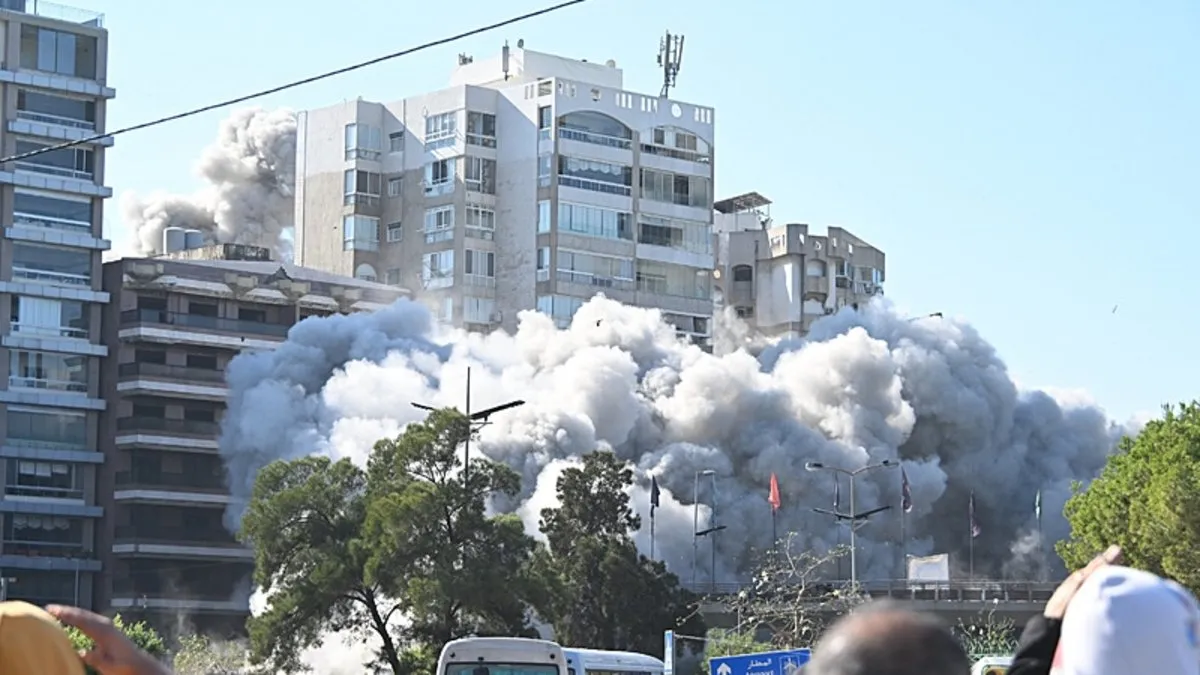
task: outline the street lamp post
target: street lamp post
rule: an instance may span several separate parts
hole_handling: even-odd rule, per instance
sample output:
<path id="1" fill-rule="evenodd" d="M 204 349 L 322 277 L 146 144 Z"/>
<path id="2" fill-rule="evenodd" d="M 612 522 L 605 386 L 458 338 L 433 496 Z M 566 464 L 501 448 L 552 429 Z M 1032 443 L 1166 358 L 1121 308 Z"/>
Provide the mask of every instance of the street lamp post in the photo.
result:
<path id="1" fill-rule="evenodd" d="M 852 470 L 831 466 L 816 462 L 808 462 L 805 467 L 809 472 L 824 471 L 829 471 L 847 476 L 849 481 L 849 514 L 844 514 L 824 509 L 812 509 L 816 512 L 832 516 L 839 521 L 845 520 L 849 521 L 851 556 L 851 583 L 854 588 L 858 586 L 856 530 L 864 524 L 871 515 L 887 510 L 891 506 L 882 506 L 859 513 L 856 506 L 855 479 L 859 476 L 875 469 L 899 467 L 899 463 L 887 459 L 877 463 L 864 466 Z"/>
<path id="2" fill-rule="evenodd" d="M 693 504 L 693 549 L 692 572 L 692 588 L 696 587 L 697 580 L 698 538 L 704 536 L 713 535 L 726 527 L 716 525 L 716 478 L 714 469 L 697 470 L 694 475 Z M 699 496 L 699 486 L 701 476 L 709 476 L 711 480 L 713 499 L 710 526 L 700 531 L 698 518 Z M 712 556 L 713 574 L 715 581 L 715 537 L 713 537 L 713 552 Z"/>
<path id="3" fill-rule="evenodd" d="M 464 443 L 463 458 L 464 464 L 463 469 L 464 487 L 468 487 L 469 470 L 470 442 L 472 433 L 488 423 L 490 416 L 496 413 L 518 407 L 526 403 L 522 400 L 514 400 L 476 412 L 471 411 L 471 368 L 468 366 L 466 376 L 466 402 L 465 413 L 470 425 L 469 432 Z M 421 410 L 434 411 L 435 407 L 419 403 L 413 402 L 412 406 Z"/>

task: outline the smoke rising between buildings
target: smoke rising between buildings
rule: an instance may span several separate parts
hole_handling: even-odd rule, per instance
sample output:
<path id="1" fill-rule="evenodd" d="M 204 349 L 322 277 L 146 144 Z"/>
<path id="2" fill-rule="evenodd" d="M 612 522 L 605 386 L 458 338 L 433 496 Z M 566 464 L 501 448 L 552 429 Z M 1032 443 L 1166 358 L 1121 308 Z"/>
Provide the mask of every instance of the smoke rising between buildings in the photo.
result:
<path id="1" fill-rule="evenodd" d="M 717 356 L 681 342 L 656 311 L 634 308 L 598 296 L 581 307 L 569 329 L 557 329 L 548 316 L 525 312 L 516 335 L 441 332 L 421 304 L 404 301 L 377 313 L 307 319 L 294 327 L 288 340 L 272 352 L 239 355 L 227 369 L 231 397 L 219 447 L 233 480 L 228 525 L 235 529 L 259 468 L 271 461 L 318 453 L 364 461 L 374 442 L 424 417 L 411 403 L 463 407 L 467 366 L 472 366 L 473 406 L 479 408 L 519 398 L 527 405 L 496 416 L 471 448 L 520 472 L 524 488 L 517 501 L 493 507 L 520 513 L 534 535 L 540 509 L 554 504 L 555 476 L 585 452 L 610 448 L 637 468 L 631 503 L 647 521 L 651 475 L 663 490 L 656 523 L 656 554 L 686 580 L 692 576 L 693 495 L 697 472 L 712 470 L 716 476 L 699 481 L 700 524 L 709 522 L 714 501 L 719 525 L 717 581 L 732 581 L 744 568 L 752 551 L 770 545 L 772 526 L 767 496 L 770 474 L 777 473 L 782 493 L 778 532 L 796 531 L 801 543 L 821 550 L 843 541 L 833 520 L 811 509 L 833 507 L 836 489 L 831 474 L 805 471 L 806 461 L 851 468 L 886 459 L 903 460 L 914 505 L 906 516 L 907 554 L 951 553 L 953 567 L 965 569 L 969 538 L 968 494 L 975 491 L 981 535 L 975 541 L 975 571 L 996 576 L 1029 568 L 1030 537 L 1037 537 L 1036 494 L 1042 491 L 1044 537 L 1052 541 L 1068 531 L 1060 512 L 1073 480 L 1096 476 L 1123 431 L 1097 407 L 1041 391 L 1020 391 L 993 347 L 968 324 L 938 317 L 912 321 L 881 302 L 860 312 L 846 310 L 818 321 L 807 340 L 772 344 L 756 356 L 743 350 Z M 879 470 L 858 478 L 857 510 L 893 505 L 859 531 L 859 578 L 891 578 L 900 573 L 900 471 Z M 707 541 L 695 573 L 701 581 L 711 578 Z M 650 550 L 647 526 L 636 536 L 643 551 Z M 841 485 L 842 511 L 849 510 L 847 485 Z"/>
<path id="2" fill-rule="evenodd" d="M 292 111 L 249 108 L 234 112 L 219 125 L 216 140 L 205 149 L 196 165 L 196 173 L 205 185 L 197 192 L 190 195 L 124 193 L 120 206 L 123 220 L 133 232 L 135 250 L 143 256 L 164 252 L 164 231 L 172 227 L 201 231 L 208 243 L 250 244 L 269 248 L 281 258 L 290 256 L 291 243 L 283 234 L 293 223 L 293 198 L 295 179 L 296 120 Z"/>

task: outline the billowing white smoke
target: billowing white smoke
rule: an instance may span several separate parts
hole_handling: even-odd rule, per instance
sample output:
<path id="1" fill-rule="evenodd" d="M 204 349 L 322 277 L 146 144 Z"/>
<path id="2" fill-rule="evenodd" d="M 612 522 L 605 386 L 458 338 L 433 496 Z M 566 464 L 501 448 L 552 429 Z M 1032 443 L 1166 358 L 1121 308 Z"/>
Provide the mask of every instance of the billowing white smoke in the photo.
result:
<path id="1" fill-rule="evenodd" d="M 598 296 L 580 308 L 570 328 L 559 331 L 547 316 L 526 312 L 515 335 L 438 333 L 424 306 L 404 301 L 378 313 L 305 319 L 274 352 L 240 355 L 228 366 L 230 397 L 220 449 L 234 479 L 228 522 L 235 529 L 258 469 L 270 461 L 316 453 L 364 459 L 375 440 L 398 432 L 424 415 L 411 402 L 462 407 L 466 368 L 471 365 L 475 409 L 519 398 L 528 403 L 494 418 L 473 448 L 516 469 L 525 480 L 519 501 L 495 506 L 518 511 L 534 531 L 540 507 L 553 504 L 554 476 L 570 459 L 597 448 L 611 448 L 638 467 L 633 506 L 647 520 L 649 476 L 656 475 L 663 492 L 656 524 L 656 554 L 684 578 L 711 579 L 708 542 L 701 543 L 698 569 L 693 573 L 693 517 L 707 524 L 713 497 L 708 477 L 699 481 L 701 508 L 692 508 L 697 471 L 715 471 L 717 522 L 729 526 L 717 537 L 717 581 L 732 581 L 743 573 L 750 551 L 768 546 L 773 532 L 767 495 L 770 474 L 777 473 L 783 497 L 777 531 L 797 531 L 803 542 L 822 549 L 840 541 L 832 520 L 811 510 L 834 505 L 832 475 L 804 471 L 809 460 L 849 468 L 884 459 L 903 458 L 915 506 L 906 518 L 909 555 L 950 552 L 956 569 L 965 569 L 969 538 L 968 493 L 975 491 L 981 536 L 974 541 L 976 572 L 993 575 L 1026 567 L 1006 565 L 1036 531 L 1035 494 L 1043 489 L 1044 534 L 1049 541 L 1067 531 L 1060 513 L 1072 480 L 1095 476 L 1122 432 L 1101 410 L 1078 401 L 1060 402 L 1042 391 L 1019 392 L 993 348 L 968 325 L 947 319 L 907 320 L 883 304 L 830 316 L 815 324 L 809 341 L 773 345 L 756 357 L 742 351 L 715 356 L 679 342 L 657 311 L 632 308 Z M 900 512 L 896 508 L 872 519 L 859 536 L 859 577 L 881 579 L 900 574 Z M 862 475 L 855 488 L 858 510 L 899 503 L 900 472 L 881 470 Z M 638 545 L 649 551 L 649 529 L 644 526 Z M 850 509 L 842 484 L 842 511 Z"/>
<path id="2" fill-rule="evenodd" d="M 293 223 L 293 195 L 295 179 L 296 119 L 292 111 L 251 108 L 234 112 L 220 124 L 215 142 L 204 150 L 195 170 L 206 186 L 194 195 L 153 194 L 148 196 L 124 193 L 121 200 L 122 219 L 133 231 L 135 247 L 140 254 L 148 255 L 162 252 L 164 229 L 171 227 L 201 230 L 210 242 L 249 244 L 270 248 L 283 257 L 290 255 L 290 241 L 282 235 Z"/>

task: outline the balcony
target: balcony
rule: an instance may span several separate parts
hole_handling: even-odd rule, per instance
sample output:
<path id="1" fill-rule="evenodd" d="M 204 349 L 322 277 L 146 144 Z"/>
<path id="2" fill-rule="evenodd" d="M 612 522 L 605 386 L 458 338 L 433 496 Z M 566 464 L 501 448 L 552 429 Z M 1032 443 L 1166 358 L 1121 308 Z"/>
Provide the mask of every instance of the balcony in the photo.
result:
<path id="1" fill-rule="evenodd" d="M 4 497 L 12 497 L 43 500 L 64 500 L 83 503 L 85 498 L 83 489 L 45 486 L 35 486 L 16 484 L 9 484 L 4 487 Z"/>
<path id="2" fill-rule="evenodd" d="M 117 419 L 117 429 L 121 431 L 181 433 L 190 435 L 207 436 L 217 436 L 220 432 L 220 423 L 213 422 L 146 417 L 125 417 Z"/>
<path id="3" fill-rule="evenodd" d="M 9 389 L 24 389 L 86 395 L 88 391 L 88 383 L 69 380 L 59 380 L 30 377 L 25 377 L 13 375 L 9 377 Z"/>
<path id="4" fill-rule="evenodd" d="M 219 493 L 227 493 L 227 487 L 223 478 L 193 473 L 173 473 L 138 471 L 125 471 L 116 473 L 115 482 L 117 490 L 142 488 L 147 489 L 170 490 L 174 489 L 197 490 Z"/>
<path id="5" fill-rule="evenodd" d="M 618 137 L 579 129 L 560 127 L 558 131 L 558 137 L 563 140 L 571 140 L 580 142 L 626 150 L 631 149 L 632 145 L 631 139 Z"/>
<path id="6" fill-rule="evenodd" d="M 187 381 L 208 383 L 221 386 L 225 386 L 225 375 L 224 371 L 141 362 L 119 364 L 118 375 L 123 380 L 141 377 L 163 378 L 178 381 Z"/>
<path id="7" fill-rule="evenodd" d="M 241 334 L 261 335 L 283 339 L 287 336 L 291 325 L 284 325 L 209 316 L 205 315 L 142 309 L 122 311 L 120 321 L 122 327 L 144 324 L 149 324 Z"/>
<path id="8" fill-rule="evenodd" d="M 39 557 L 77 559 L 86 559 L 91 558 L 93 554 L 82 542 L 60 542 L 12 539 L 5 538 L 3 542 L 3 554 L 10 556 Z"/>
<path id="9" fill-rule="evenodd" d="M 115 527 L 113 554 L 154 557 L 158 558 L 167 557 L 249 560 L 253 559 L 253 551 L 235 540 L 231 534 L 222 528 L 181 526 L 175 527 L 148 524 L 139 526 L 125 525 Z"/>
<path id="10" fill-rule="evenodd" d="M 92 286 L 91 276 L 27 267 L 18 262 L 14 261 L 12 272 L 13 281 L 23 281 L 88 289 Z"/>
<path id="11" fill-rule="evenodd" d="M 92 28 L 103 28 L 104 22 L 104 14 L 88 10 L 40 0 L 6 0 L 0 7 L 0 9 L 24 13 L 64 22 L 80 24 Z"/>

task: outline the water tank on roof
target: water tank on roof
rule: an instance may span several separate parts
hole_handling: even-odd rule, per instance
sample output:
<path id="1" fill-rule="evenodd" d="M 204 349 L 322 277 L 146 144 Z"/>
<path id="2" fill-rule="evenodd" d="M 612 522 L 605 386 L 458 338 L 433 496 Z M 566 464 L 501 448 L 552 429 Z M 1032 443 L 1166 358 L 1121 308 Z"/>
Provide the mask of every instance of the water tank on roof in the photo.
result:
<path id="1" fill-rule="evenodd" d="M 185 248 L 189 250 L 194 249 L 205 247 L 206 239 L 204 234 L 202 231 L 192 229 L 185 231 Z"/>
<path id="2" fill-rule="evenodd" d="M 163 232 L 162 253 L 172 253 L 186 249 L 186 236 L 184 228 L 174 227 L 168 227 Z"/>

